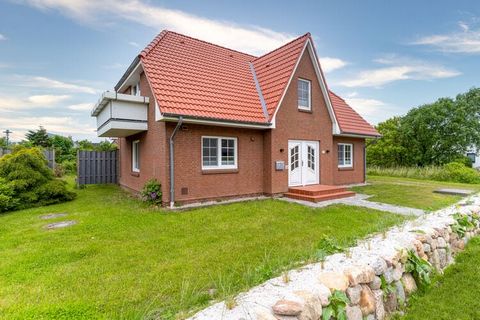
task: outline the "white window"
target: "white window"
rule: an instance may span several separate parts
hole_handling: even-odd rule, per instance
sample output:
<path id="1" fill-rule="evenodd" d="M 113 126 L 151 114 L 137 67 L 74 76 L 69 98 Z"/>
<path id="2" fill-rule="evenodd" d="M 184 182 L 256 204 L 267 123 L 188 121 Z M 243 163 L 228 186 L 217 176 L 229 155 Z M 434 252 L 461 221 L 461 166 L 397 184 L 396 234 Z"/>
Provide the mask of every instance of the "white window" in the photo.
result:
<path id="1" fill-rule="evenodd" d="M 351 144 L 347 144 L 342 143 L 338 144 L 338 167 L 340 168 L 353 167 L 353 145 Z"/>
<path id="2" fill-rule="evenodd" d="M 140 149 L 139 145 L 140 141 L 138 140 L 132 142 L 132 171 L 135 172 L 140 172 Z"/>
<path id="3" fill-rule="evenodd" d="M 311 84 L 310 80 L 298 79 L 298 108 L 304 110 L 311 110 Z"/>
<path id="4" fill-rule="evenodd" d="M 202 169 L 237 169 L 237 138 L 225 137 L 214 137 L 206 136 L 202 138 Z"/>
<path id="5" fill-rule="evenodd" d="M 140 88 L 140 82 L 138 82 L 134 85 L 132 85 L 131 90 L 131 94 L 135 96 L 139 96 L 141 95 Z"/>

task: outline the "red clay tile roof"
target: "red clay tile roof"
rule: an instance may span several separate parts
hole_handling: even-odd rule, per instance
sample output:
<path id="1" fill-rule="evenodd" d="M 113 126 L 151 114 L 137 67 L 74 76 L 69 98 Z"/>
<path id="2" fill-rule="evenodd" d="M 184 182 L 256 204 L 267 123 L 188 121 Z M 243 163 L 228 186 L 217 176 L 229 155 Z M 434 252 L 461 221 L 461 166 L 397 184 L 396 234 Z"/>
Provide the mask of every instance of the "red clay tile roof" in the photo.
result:
<path id="1" fill-rule="evenodd" d="M 373 127 L 364 119 L 340 97 L 331 91 L 329 89 L 330 98 L 341 132 L 347 134 L 354 134 L 374 136 L 381 136 L 374 127 Z"/>
<path id="2" fill-rule="evenodd" d="M 269 124 L 290 78 L 294 68 L 307 39 L 312 39 L 308 33 L 265 55 L 257 57 L 169 31 L 163 31 L 138 55 L 162 113 L 166 115 L 181 115 L 209 119 L 265 124 Z M 333 108 L 342 131 L 346 133 L 368 135 L 379 135 L 376 131 L 338 96 L 331 94 Z M 253 65 L 267 108 L 268 120 L 264 114 L 250 64 Z"/>

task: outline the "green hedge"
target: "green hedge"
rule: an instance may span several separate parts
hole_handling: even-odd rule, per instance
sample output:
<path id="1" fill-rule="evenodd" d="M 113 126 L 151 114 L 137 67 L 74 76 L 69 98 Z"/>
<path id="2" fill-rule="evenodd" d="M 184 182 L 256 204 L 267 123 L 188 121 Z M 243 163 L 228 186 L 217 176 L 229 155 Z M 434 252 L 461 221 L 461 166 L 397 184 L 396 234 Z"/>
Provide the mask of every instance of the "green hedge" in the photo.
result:
<path id="1" fill-rule="evenodd" d="M 19 147 L 14 150 L 11 154 L 3 156 L 0 160 L 0 212 L 21 209 L 35 206 L 39 206 L 68 201 L 74 199 L 76 194 L 68 190 L 66 184 L 63 180 L 55 179 L 53 172 L 48 167 L 47 162 L 40 149 Z"/>
<path id="2" fill-rule="evenodd" d="M 468 167 L 462 162 L 455 161 L 442 166 L 409 167 L 396 167 L 386 168 L 375 166 L 369 166 L 367 169 L 367 174 L 371 175 L 388 176 L 403 177 L 417 179 L 423 179 L 441 181 L 446 181 L 463 183 L 476 184 L 480 183 L 480 172 L 475 169 Z"/>

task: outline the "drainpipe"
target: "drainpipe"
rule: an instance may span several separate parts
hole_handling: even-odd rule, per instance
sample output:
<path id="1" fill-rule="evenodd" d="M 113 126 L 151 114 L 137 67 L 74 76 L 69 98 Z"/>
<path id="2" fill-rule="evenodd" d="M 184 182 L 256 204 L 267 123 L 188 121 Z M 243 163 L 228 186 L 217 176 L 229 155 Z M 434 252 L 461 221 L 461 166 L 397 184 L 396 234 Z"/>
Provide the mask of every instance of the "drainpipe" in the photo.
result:
<path id="1" fill-rule="evenodd" d="M 169 141 L 170 143 L 170 208 L 174 208 L 174 154 L 174 139 L 177 133 L 183 122 L 183 118 L 184 117 L 180 116 L 176 126 L 171 136 Z"/>

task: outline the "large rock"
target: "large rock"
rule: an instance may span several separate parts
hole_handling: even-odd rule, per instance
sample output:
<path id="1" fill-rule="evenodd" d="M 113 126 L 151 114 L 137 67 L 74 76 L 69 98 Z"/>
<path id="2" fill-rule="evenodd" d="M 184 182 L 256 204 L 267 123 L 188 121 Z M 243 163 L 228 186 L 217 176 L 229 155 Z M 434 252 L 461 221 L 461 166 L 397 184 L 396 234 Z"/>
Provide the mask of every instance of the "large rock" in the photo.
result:
<path id="1" fill-rule="evenodd" d="M 386 312 L 391 313 L 396 310 L 398 306 L 398 302 L 396 292 L 392 292 L 388 294 L 387 294 L 384 300 L 384 307 Z"/>
<path id="2" fill-rule="evenodd" d="M 366 316 L 375 312 L 375 297 L 372 291 L 368 286 L 362 284 L 362 288 L 359 305 L 363 316 Z"/>
<path id="3" fill-rule="evenodd" d="M 439 237 L 438 239 L 437 237 L 437 247 L 440 248 L 446 248 L 447 244 L 447 243 L 443 237 Z"/>
<path id="4" fill-rule="evenodd" d="M 375 315 L 377 320 L 383 320 L 385 317 L 385 312 L 383 300 L 383 291 L 381 290 L 375 290 L 373 291 L 375 302 Z"/>
<path id="5" fill-rule="evenodd" d="M 441 270 L 440 263 L 440 259 L 438 250 L 434 250 L 432 253 L 431 259 L 430 259 L 431 264 L 435 267 L 437 271 L 439 271 Z"/>
<path id="6" fill-rule="evenodd" d="M 259 320 L 278 320 L 272 313 L 264 309 L 257 309 L 255 313 L 256 313 L 256 319 Z"/>
<path id="7" fill-rule="evenodd" d="M 417 286 L 415 280 L 411 274 L 409 273 L 405 273 L 402 277 L 401 281 L 403 285 L 406 295 L 409 296 L 417 290 Z"/>
<path id="8" fill-rule="evenodd" d="M 431 251 L 431 247 L 428 243 L 424 243 L 426 244 L 423 244 L 423 249 L 425 253 L 430 253 Z"/>
<path id="9" fill-rule="evenodd" d="M 300 302 L 289 300 L 282 299 L 282 300 L 277 301 L 277 303 L 272 307 L 272 311 L 277 315 L 292 316 L 297 316 L 303 311 L 304 307 Z"/>
<path id="10" fill-rule="evenodd" d="M 319 296 L 310 292 L 306 291 L 297 291 L 293 293 L 301 298 L 304 302 L 304 306 L 303 310 L 297 317 L 298 320 L 316 320 L 321 318 L 322 312 L 322 304 Z"/>
<path id="11" fill-rule="evenodd" d="M 329 288 L 328 288 L 324 285 L 321 284 L 316 287 L 317 293 L 321 302 L 322 307 L 327 306 L 329 303 L 329 299 L 331 295 L 331 292 Z"/>
<path id="12" fill-rule="evenodd" d="M 394 281 L 393 274 L 393 270 L 395 270 L 391 267 L 389 267 L 383 275 L 386 282 L 388 283 L 392 283 Z"/>
<path id="13" fill-rule="evenodd" d="M 363 318 L 362 313 L 360 307 L 356 306 L 347 306 L 346 308 L 346 312 L 347 320 L 362 320 Z"/>
<path id="14" fill-rule="evenodd" d="M 319 277 L 319 281 L 329 289 L 332 291 L 335 290 L 345 291 L 348 288 L 349 284 L 349 280 L 345 275 L 341 273 L 331 272 L 322 272 Z"/>
<path id="15" fill-rule="evenodd" d="M 385 260 L 379 257 L 378 258 L 374 260 L 369 263 L 370 267 L 372 267 L 374 271 L 375 275 L 379 276 L 385 272 L 387 268 L 387 264 Z"/>
<path id="16" fill-rule="evenodd" d="M 373 290 L 377 290 L 380 289 L 381 285 L 381 278 L 377 276 L 375 276 L 373 280 L 369 283 L 369 287 Z"/>
<path id="17" fill-rule="evenodd" d="M 360 301 L 360 296 L 362 288 L 360 285 L 355 285 L 357 286 L 347 288 L 346 293 L 347 296 L 352 304 L 358 304 Z"/>
<path id="18" fill-rule="evenodd" d="M 441 269 L 445 268 L 447 264 L 447 253 L 446 249 L 439 249 L 441 248 L 437 249 L 439 260 L 439 265 Z"/>
<path id="19" fill-rule="evenodd" d="M 369 266 L 350 266 L 344 270 L 344 274 L 348 279 L 351 286 L 355 286 L 359 284 L 363 284 L 371 282 L 374 279 L 375 275 L 373 268 Z"/>
<path id="20" fill-rule="evenodd" d="M 402 265 L 401 264 L 397 264 L 397 265 L 393 270 L 392 276 L 393 280 L 394 281 L 399 281 L 401 278 L 404 271 L 404 269 Z"/>

